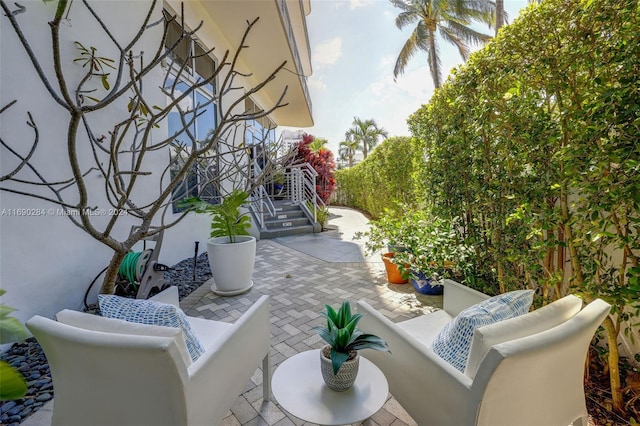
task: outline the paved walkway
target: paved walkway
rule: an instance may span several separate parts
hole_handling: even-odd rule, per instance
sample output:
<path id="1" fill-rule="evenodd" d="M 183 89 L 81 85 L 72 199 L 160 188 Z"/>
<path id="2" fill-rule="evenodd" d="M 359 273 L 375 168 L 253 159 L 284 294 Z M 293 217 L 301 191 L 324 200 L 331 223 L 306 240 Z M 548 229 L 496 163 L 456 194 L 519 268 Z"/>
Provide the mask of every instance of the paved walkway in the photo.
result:
<path id="1" fill-rule="evenodd" d="M 324 342 L 310 329 L 323 323 L 321 315 L 325 304 L 337 307 L 347 298 L 354 304 L 359 299 L 365 300 L 393 321 L 408 319 L 442 306 L 442 297 L 419 295 L 410 284 L 402 285 L 388 284 L 379 255 L 366 256 L 363 240 L 353 240 L 354 233 L 367 230 L 367 220 L 361 213 L 345 208 L 331 207 L 328 226 L 331 230 L 317 234 L 285 237 L 258 242 L 256 262 L 253 276 L 254 286 L 249 292 L 233 297 L 220 297 L 215 295 L 204 285 L 180 302 L 187 315 L 223 321 L 234 322 L 263 294 L 271 295 L 271 358 L 274 371 L 282 361 L 300 352 L 321 347 Z M 273 399 L 266 403 L 262 401 L 261 371 L 257 371 L 222 423 L 222 425 L 309 425 L 284 412 Z M 361 424 L 368 425 L 415 425 L 417 424 L 391 396 L 380 411 Z M 50 404 L 22 424 L 28 426 L 50 425 L 51 408 Z"/>

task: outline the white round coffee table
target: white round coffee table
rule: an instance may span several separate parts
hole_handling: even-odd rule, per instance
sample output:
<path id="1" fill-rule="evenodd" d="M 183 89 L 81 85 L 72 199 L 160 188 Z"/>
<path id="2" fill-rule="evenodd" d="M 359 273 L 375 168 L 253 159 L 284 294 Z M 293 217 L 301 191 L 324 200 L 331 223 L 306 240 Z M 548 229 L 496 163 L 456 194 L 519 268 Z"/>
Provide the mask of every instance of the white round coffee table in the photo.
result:
<path id="1" fill-rule="evenodd" d="M 319 349 L 300 353 L 284 361 L 275 371 L 272 378 L 272 392 L 279 405 L 290 414 L 303 420 L 322 425 L 341 425 L 354 423 L 362 421 L 372 416 L 382 407 L 388 397 L 388 383 L 382 371 L 367 359 L 360 357 L 359 371 L 354 385 L 349 389 L 343 392 L 334 391 L 328 388 L 324 382 L 320 368 Z"/>

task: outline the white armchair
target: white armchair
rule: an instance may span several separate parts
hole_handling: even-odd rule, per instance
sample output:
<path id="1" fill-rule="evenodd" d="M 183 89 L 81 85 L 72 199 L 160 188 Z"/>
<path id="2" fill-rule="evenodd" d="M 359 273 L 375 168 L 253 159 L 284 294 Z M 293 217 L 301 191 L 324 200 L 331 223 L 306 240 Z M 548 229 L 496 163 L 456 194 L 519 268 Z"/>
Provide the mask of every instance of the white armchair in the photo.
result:
<path id="1" fill-rule="evenodd" d="M 262 362 L 263 384 L 263 400 L 270 400 L 270 362 L 269 297 L 263 296 L 233 324 L 188 317 L 190 325 L 205 351 L 193 364 L 186 350 L 181 329 L 143 325 L 66 310 L 57 315 L 58 321 L 36 316 L 27 321 L 27 326 L 43 348 L 51 369 L 55 395 L 52 425 L 216 425 L 223 418 Z M 177 288 L 170 288 L 157 296 L 156 300 L 178 305 Z"/>
<path id="2" fill-rule="evenodd" d="M 365 314 L 358 326 L 365 332 L 376 334 L 388 342 L 392 354 L 379 355 L 373 351 L 363 355 L 378 366 L 385 374 L 389 383 L 390 392 L 420 425 L 438 426 L 481 425 L 498 426 L 502 425 L 535 426 L 547 425 L 566 426 L 578 420 L 584 426 L 588 425 L 583 382 L 585 359 L 589 344 L 595 331 L 609 312 L 610 306 L 599 298 L 580 310 L 582 301 L 574 296 L 568 296 L 545 307 L 521 316 L 478 328 L 474 334 L 465 372 L 460 371 L 434 353 L 430 348 L 431 343 L 442 328 L 464 308 L 485 300 L 487 296 L 447 279 L 444 289 L 444 309 L 395 324 L 383 316 L 363 300 L 358 303 L 358 311 Z"/>

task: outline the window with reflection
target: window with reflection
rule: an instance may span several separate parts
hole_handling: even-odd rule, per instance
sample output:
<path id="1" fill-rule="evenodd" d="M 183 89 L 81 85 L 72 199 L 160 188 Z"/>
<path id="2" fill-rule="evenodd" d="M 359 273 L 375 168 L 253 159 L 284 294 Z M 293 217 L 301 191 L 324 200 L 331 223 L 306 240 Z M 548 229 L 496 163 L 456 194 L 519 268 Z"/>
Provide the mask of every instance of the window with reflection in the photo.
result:
<path id="1" fill-rule="evenodd" d="M 207 143 L 217 125 L 217 107 L 215 95 L 216 89 L 214 81 L 193 91 L 183 98 L 168 116 L 168 135 L 173 138 L 170 160 L 170 170 L 172 180 L 183 166 L 186 159 L 193 149 L 198 149 L 202 144 Z M 182 39 L 183 30 L 176 21 L 171 21 L 165 43 L 167 50 L 174 46 L 168 62 L 170 76 L 164 81 L 165 88 L 173 93 L 173 99 L 177 99 L 189 91 L 191 86 L 211 76 L 215 70 L 215 62 L 197 41 L 186 37 Z M 202 200 L 212 203 L 219 202 L 218 164 L 216 164 L 217 153 L 212 152 L 209 158 L 203 158 L 193 165 L 183 180 L 173 191 L 173 213 L 181 211 L 177 204 L 181 200 L 188 197 L 199 196 Z"/>
<path id="2" fill-rule="evenodd" d="M 273 149 L 275 149 L 276 139 L 275 131 L 276 125 L 269 117 L 266 116 L 246 121 L 245 139 L 247 144 L 252 150 L 252 158 L 258 158 L 262 152 L 269 152 Z M 264 111 L 252 99 L 248 98 L 245 101 L 245 114 L 255 114 L 259 115 Z M 259 165 L 263 167 L 259 160 Z"/>

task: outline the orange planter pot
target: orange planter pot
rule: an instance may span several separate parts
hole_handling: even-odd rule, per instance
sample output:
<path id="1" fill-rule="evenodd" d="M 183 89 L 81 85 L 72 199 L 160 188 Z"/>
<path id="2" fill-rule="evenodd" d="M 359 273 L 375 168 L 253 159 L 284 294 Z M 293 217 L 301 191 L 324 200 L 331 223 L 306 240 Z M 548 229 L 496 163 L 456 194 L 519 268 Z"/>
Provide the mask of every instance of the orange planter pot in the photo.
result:
<path id="1" fill-rule="evenodd" d="M 401 274 L 397 265 L 390 260 L 394 257 L 394 253 L 386 253 L 382 255 L 382 257 L 386 271 L 388 280 L 390 283 L 397 284 L 404 284 L 408 283 L 409 279 L 404 279 Z"/>

